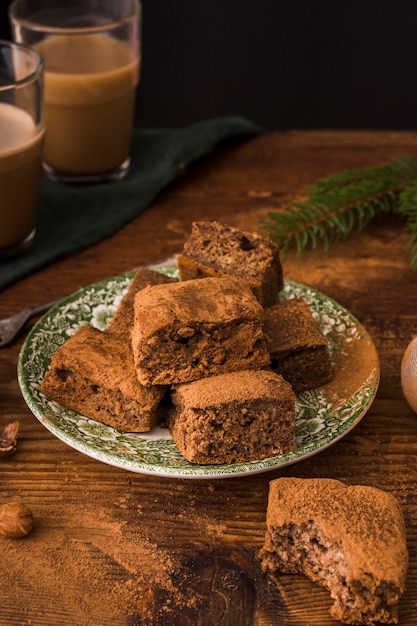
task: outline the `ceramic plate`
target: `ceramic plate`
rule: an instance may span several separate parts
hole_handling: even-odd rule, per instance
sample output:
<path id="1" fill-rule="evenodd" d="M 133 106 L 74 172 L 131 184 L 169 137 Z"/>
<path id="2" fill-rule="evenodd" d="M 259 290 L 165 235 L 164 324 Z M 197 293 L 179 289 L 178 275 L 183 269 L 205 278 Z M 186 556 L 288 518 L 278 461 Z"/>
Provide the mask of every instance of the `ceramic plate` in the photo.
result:
<path id="1" fill-rule="evenodd" d="M 375 348 L 368 334 L 358 321 L 340 305 L 320 292 L 297 282 L 286 279 L 281 299 L 301 297 L 307 301 L 317 322 L 329 341 L 336 369 L 334 380 L 321 388 L 298 395 L 296 407 L 296 451 L 264 460 L 226 465 L 203 465 L 191 464 L 182 457 L 167 430 L 158 427 L 146 434 L 127 434 L 76 413 L 46 398 L 39 390 L 39 384 L 55 351 L 81 324 L 89 324 L 103 330 L 112 317 L 131 280 L 133 273 L 128 273 L 93 284 L 74 293 L 54 307 L 39 320 L 26 338 L 19 357 L 18 376 L 22 394 L 30 409 L 41 423 L 58 438 L 77 450 L 100 461 L 135 472 L 178 478 L 224 478 L 264 472 L 297 462 L 318 453 L 343 437 L 361 420 L 374 399 L 379 381 L 379 359 Z M 177 271 L 176 266 L 154 266 L 159 271 L 175 277 Z"/>

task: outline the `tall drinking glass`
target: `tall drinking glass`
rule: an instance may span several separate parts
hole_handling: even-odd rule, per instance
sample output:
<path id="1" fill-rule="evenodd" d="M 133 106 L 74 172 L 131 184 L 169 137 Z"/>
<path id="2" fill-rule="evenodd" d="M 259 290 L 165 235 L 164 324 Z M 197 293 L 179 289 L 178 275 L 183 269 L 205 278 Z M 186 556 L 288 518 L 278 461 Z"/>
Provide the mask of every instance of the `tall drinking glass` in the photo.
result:
<path id="1" fill-rule="evenodd" d="M 41 177 L 41 151 L 44 132 L 43 113 L 43 62 L 39 54 L 27 47 L 10 42 L 0 40 L 0 260 L 4 261 L 28 251 L 32 244 L 35 236 L 36 213 L 39 181 Z"/>
<path id="2" fill-rule="evenodd" d="M 45 118 L 46 130 L 43 157 L 43 164 L 46 174 L 54 180 L 71 183 L 106 182 L 123 178 L 130 164 L 130 147 L 134 110 L 135 93 L 140 74 L 141 26 L 141 6 L 138 0 L 21 0 L 13 0 L 9 12 L 14 40 L 30 45 L 43 57 L 45 64 Z"/>

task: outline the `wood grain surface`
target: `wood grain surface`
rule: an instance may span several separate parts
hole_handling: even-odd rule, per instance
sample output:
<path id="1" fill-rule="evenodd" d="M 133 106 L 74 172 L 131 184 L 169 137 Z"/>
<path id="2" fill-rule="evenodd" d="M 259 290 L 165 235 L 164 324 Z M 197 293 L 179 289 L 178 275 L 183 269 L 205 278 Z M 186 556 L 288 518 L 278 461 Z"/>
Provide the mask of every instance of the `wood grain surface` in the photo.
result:
<path id="1" fill-rule="evenodd" d="M 34 531 L 23 540 L 0 539 L 0 625 L 65 626 L 201 625 L 206 626 L 336 626 L 329 614 L 330 595 L 301 576 L 285 575 L 274 581 L 262 573 L 257 554 L 263 542 L 269 481 L 280 476 L 331 477 L 353 484 L 361 483 L 385 489 L 397 496 L 404 509 L 410 558 L 407 589 L 400 602 L 400 626 L 417 626 L 417 417 L 403 398 L 400 382 L 400 365 L 403 352 L 417 329 L 417 272 L 411 270 L 400 218 L 387 216 L 373 221 L 364 232 L 334 246 L 329 252 L 308 252 L 302 260 L 291 254 L 284 263 L 285 276 L 315 287 L 341 303 L 367 328 L 379 352 L 381 379 L 377 397 L 361 423 L 340 441 L 317 455 L 294 465 L 262 474 L 218 480 L 179 480 L 131 473 L 88 458 L 55 438 L 32 415 L 20 394 L 16 373 L 18 355 L 25 333 L 11 346 L 0 350 L 0 430 L 13 419 L 21 422 L 17 453 L 0 461 L 0 504 L 14 500 L 26 503 L 34 512 Z M 246 230 L 257 230 L 269 210 L 279 208 L 303 193 L 316 179 L 342 169 L 378 164 L 392 157 L 417 154 L 417 133 L 309 131 L 266 134 L 243 142 L 233 142 L 195 164 L 157 198 L 154 204 L 117 234 L 72 257 L 56 263 L 0 292 L 0 318 L 26 307 L 33 306 L 96 281 L 169 256 L 180 250 L 195 219 L 217 219 Z"/>

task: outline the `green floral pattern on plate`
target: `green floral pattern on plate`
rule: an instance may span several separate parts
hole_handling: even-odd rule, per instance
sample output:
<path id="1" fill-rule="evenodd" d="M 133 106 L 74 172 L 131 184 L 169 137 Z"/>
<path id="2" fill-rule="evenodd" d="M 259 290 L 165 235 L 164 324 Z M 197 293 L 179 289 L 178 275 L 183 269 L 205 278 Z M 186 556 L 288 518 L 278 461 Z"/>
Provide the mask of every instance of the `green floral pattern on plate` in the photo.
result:
<path id="1" fill-rule="evenodd" d="M 82 453 L 108 464 L 136 472 L 179 478 L 225 478 L 267 471 L 299 461 L 319 452 L 341 438 L 355 426 L 367 411 L 375 396 L 379 380 L 379 363 L 375 347 L 365 330 L 351 314 L 337 303 L 316 290 L 287 279 L 280 299 L 301 297 L 306 300 L 323 333 L 328 337 L 330 348 L 339 369 L 357 359 L 362 362 L 359 381 L 353 389 L 346 389 L 336 373 L 334 382 L 319 389 L 302 393 L 297 397 L 296 418 L 297 451 L 264 460 L 228 465 L 199 465 L 190 463 L 181 455 L 166 429 L 157 427 L 150 433 L 138 434 L 124 433 L 74 412 L 46 398 L 39 390 L 39 385 L 54 352 L 81 324 L 90 324 L 102 330 L 114 314 L 121 299 L 129 286 L 133 273 L 127 273 L 94 284 L 76 292 L 57 305 L 42 317 L 27 336 L 19 356 L 18 375 L 21 392 L 30 409 L 41 423 L 58 438 Z M 176 265 L 154 267 L 171 276 L 177 276 Z"/>

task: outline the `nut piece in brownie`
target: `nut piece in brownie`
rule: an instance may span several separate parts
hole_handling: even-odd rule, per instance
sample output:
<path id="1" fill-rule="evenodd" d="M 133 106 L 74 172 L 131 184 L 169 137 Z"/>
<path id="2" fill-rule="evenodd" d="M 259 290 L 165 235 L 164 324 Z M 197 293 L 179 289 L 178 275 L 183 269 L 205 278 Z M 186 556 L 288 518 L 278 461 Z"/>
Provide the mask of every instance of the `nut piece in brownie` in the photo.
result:
<path id="1" fill-rule="evenodd" d="M 156 424 L 158 417 L 158 406 L 166 389 L 159 387 L 144 387 L 138 383 L 131 348 L 116 337 L 90 326 L 81 326 L 53 355 L 50 366 L 46 372 L 40 387 L 41 392 L 58 403 L 83 415 L 126 432 L 145 432 L 151 430 Z"/>
<path id="2" fill-rule="evenodd" d="M 191 233 L 183 248 L 182 252 L 178 257 L 178 266 L 181 279 L 186 280 L 210 276 L 220 276 L 231 275 L 246 281 L 256 297 L 264 307 L 271 306 L 277 302 L 279 292 L 283 286 L 283 271 L 277 245 L 269 239 L 252 233 L 244 232 L 216 221 L 210 222 L 201 221 L 193 223 Z"/>
<path id="3" fill-rule="evenodd" d="M 134 302 L 134 298 L 137 292 L 150 285 L 162 284 L 170 282 L 176 282 L 176 279 L 156 271 L 150 270 L 146 268 L 139 268 L 133 277 L 128 289 L 120 302 L 115 314 L 106 327 L 106 331 L 118 336 L 123 340 L 131 344 L 131 330 L 134 320 L 134 312 L 133 308 Z"/>
<path id="4" fill-rule="evenodd" d="M 173 439 L 183 456 L 192 463 L 207 464 L 226 464 L 263 459 L 295 450 L 295 395 L 289 384 L 280 376 L 268 370 L 245 370 L 202 379 L 175 387 L 171 393 L 173 407 L 168 416 L 168 423 Z"/>
<path id="5" fill-rule="evenodd" d="M 348 624 L 372 625 L 376 622 L 394 624 L 398 622 L 398 601 L 404 591 L 408 560 L 404 519 L 399 503 L 395 497 L 379 489 L 361 485 L 349 486 L 335 479 L 315 479 L 279 478 L 270 483 L 266 522 L 267 528 L 264 546 L 260 552 L 263 570 L 275 575 L 279 572 L 304 574 L 316 583 L 328 589 L 334 602 L 329 612 L 334 618 Z"/>
<path id="6" fill-rule="evenodd" d="M 263 329 L 263 308 L 243 281 L 229 277 L 199 279 L 147 287 L 135 295 L 135 321 L 132 333 L 132 345 L 138 378 L 142 384 L 174 384 L 193 381 L 199 378 L 242 369 L 255 369 L 267 366 L 270 361 Z"/>
<path id="7" fill-rule="evenodd" d="M 309 306 L 302 298 L 293 298 L 275 305 L 265 310 L 264 330 L 270 341 L 268 347 L 271 359 L 271 369 L 280 374 L 290 383 L 297 394 L 303 391 L 321 386 L 331 381 L 334 374 L 334 369 L 328 345 L 328 341 L 321 331 L 313 316 Z"/>

